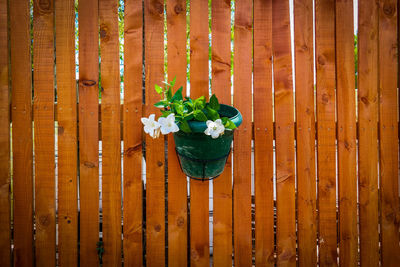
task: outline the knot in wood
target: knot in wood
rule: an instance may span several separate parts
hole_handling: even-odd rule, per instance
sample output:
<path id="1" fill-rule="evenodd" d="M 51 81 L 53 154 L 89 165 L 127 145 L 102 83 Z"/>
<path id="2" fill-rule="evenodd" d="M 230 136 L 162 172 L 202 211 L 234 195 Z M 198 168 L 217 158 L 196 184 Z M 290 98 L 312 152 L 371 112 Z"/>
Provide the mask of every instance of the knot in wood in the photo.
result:
<path id="1" fill-rule="evenodd" d="M 177 4 L 176 6 L 175 4 L 174 10 L 176 14 L 180 14 L 183 10 L 182 5 L 181 4 Z"/>
<path id="2" fill-rule="evenodd" d="M 97 83 L 96 81 L 92 80 L 79 80 L 79 85 L 83 87 L 91 87 L 96 85 Z"/>
<path id="3" fill-rule="evenodd" d="M 178 228 L 179 227 L 183 227 L 185 219 L 184 221 L 184 219 L 181 215 L 179 218 L 178 216 L 177 223 Z"/>
<path id="4" fill-rule="evenodd" d="M 109 32 L 109 27 L 107 25 L 103 24 L 101 24 L 100 27 L 100 37 L 102 41 L 106 42 L 110 39 Z"/>
<path id="5" fill-rule="evenodd" d="M 50 219 L 48 213 L 47 215 L 43 215 L 39 217 L 39 221 L 40 225 L 44 226 L 48 226 L 50 223 Z"/>
<path id="6" fill-rule="evenodd" d="M 160 2 L 155 2 L 154 7 L 154 8 L 156 12 L 157 13 L 161 15 L 162 15 L 164 11 L 164 7 L 162 3 Z"/>
<path id="7" fill-rule="evenodd" d="M 161 230 L 161 226 L 162 225 L 158 224 L 157 225 L 156 224 L 154 228 L 156 232 L 160 232 Z"/>
<path id="8" fill-rule="evenodd" d="M 159 167 L 163 166 L 163 163 L 160 161 L 158 161 L 157 164 Z"/>
<path id="9" fill-rule="evenodd" d="M 94 168 L 95 166 L 95 164 L 91 162 L 87 161 L 85 161 L 84 164 L 85 167 L 90 168 Z"/>
<path id="10" fill-rule="evenodd" d="M 51 0 L 41 0 L 37 1 L 38 12 L 42 14 L 44 14 L 51 13 L 53 8 L 52 7 L 53 5 Z"/>
<path id="11" fill-rule="evenodd" d="M 395 7 L 393 3 L 385 3 L 383 7 L 383 11 L 386 16 L 391 17 L 394 15 L 395 11 Z"/>

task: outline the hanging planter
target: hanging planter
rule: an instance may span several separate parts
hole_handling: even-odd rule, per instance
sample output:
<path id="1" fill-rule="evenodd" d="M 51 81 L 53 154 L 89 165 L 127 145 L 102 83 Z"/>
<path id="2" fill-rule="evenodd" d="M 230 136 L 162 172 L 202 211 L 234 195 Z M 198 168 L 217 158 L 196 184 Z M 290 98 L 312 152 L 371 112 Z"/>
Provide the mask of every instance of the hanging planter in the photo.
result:
<path id="1" fill-rule="evenodd" d="M 204 133 L 208 128 L 206 122 L 190 121 L 189 125 L 192 131 L 191 133 L 187 133 L 180 131 L 174 133 L 174 137 L 176 149 L 182 171 L 191 178 L 202 180 L 208 180 L 216 178 L 223 172 L 227 159 L 230 154 L 231 146 L 233 139 L 233 135 L 234 129 L 230 130 L 225 130 L 223 134 L 215 138 Z M 240 113 L 236 108 L 226 105 L 220 105 L 219 115 L 222 117 L 227 117 L 238 127 L 242 121 L 242 117 Z"/>
<path id="2" fill-rule="evenodd" d="M 151 114 L 148 118 L 141 118 L 144 125 L 144 131 L 154 138 L 156 138 L 162 133 L 163 135 L 173 133 L 175 142 L 176 150 L 181 168 L 184 173 L 192 179 L 203 180 L 210 180 L 219 176 L 223 171 L 228 157 L 230 153 L 234 130 L 242 123 L 242 117 L 239 111 L 234 107 L 222 104 L 219 104 L 217 97 L 213 94 L 207 103 L 204 95 L 194 100 L 189 97 L 182 98 L 182 87 L 177 90 L 172 96 L 172 89 L 175 83 L 175 78 L 171 83 L 165 82 L 164 88 L 156 85 L 156 92 L 161 95 L 162 100 L 153 105 L 161 109 L 162 116 L 156 121 L 155 114 Z"/>

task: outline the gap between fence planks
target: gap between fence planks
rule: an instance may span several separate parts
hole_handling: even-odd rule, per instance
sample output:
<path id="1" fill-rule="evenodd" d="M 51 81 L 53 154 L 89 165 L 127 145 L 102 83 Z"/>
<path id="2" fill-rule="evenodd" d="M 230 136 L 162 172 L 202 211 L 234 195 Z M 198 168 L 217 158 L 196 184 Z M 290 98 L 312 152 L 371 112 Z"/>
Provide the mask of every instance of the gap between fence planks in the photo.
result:
<path id="1" fill-rule="evenodd" d="M 397 93 L 398 79 L 398 39 L 396 35 L 398 28 L 398 1 L 393 0 L 387 1 L 380 0 L 379 4 L 379 78 L 380 100 L 379 114 L 381 123 L 379 128 L 380 136 L 379 160 L 380 186 L 381 192 L 380 196 L 381 212 L 381 254 L 382 266 L 396 266 L 400 262 L 399 231 L 399 223 L 398 218 L 400 218 L 399 210 L 398 173 L 398 117 L 398 97 Z"/>
<path id="2" fill-rule="evenodd" d="M 209 49 L 208 42 L 208 1 L 200 0 L 192 0 L 190 3 L 190 10 L 196 12 L 191 12 L 190 17 L 190 69 L 191 89 L 190 93 L 191 98 L 195 99 L 201 96 L 205 96 L 208 100 L 208 53 Z M 190 180 L 190 262 L 191 266 L 209 266 L 210 257 L 209 248 L 209 181 Z"/>
<path id="3" fill-rule="evenodd" d="M 295 56 L 296 112 L 296 126 L 297 137 L 296 146 L 297 152 L 296 156 L 297 162 L 297 213 L 298 261 L 300 266 L 316 266 L 317 262 L 317 236 L 316 205 L 316 184 L 315 161 L 315 136 L 314 94 L 313 35 L 313 0 L 299 0 L 294 3 L 294 46 Z"/>
<path id="4" fill-rule="evenodd" d="M 274 229 L 274 216 L 273 181 L 274 157 L 273 146 L 274 134 L 272 96 L 272 0 L 267 1 L 257 0 L 254 3 L 254 94 L 253 98 L 254 104 L 254 165 L 255 171 L 254 175 L 255 191 L 255 260 L 256 266 L 274 266 L 275 262 L 274 253 L 275 238 Z"/>
<path id="5" fill-rule="evenodd" d="M 188 227 L 187 200 L 187 183 L 186 176 L 182 173 L 175 150 L 175 146 L 173 134 L 169 134 L 168 137 L 168 266 L 183 267 L 188 265 Z M 183 89 L 182 95 L 186 96 L 186 68 L 187 64 L 186 53 L 186 1 L 182 0 L 168 0 L 166 4 L 167 10 L 167 16 L 168 42 L 167 46 L 168 52 L 168 80 L 170 81 L 176 78 L 176 84 L 174 90 L 178 90 L 182 85 Z"/>
<path id="6" fill-rule="evenodd" d="M 339 206 L 339 266 L 356 266 L 358 261 L 357 206 L 357 176 L 356 169 L 357 165 L 356 156 L 356 129 L 355 84 L 354 43 L 353 16 L 353 0 L 336 2 L 336 68 L 337 120 L 338 124 L 337 133 L 338 159 L 337 163 L 338 167 L 338 184 L 339 192 L 338 196 Z"/>
<path id="7" fill-rule="evenodd" d="M 0 118 L 0 190 L 0 266 L 11 266 L 11 229 L 10 220 L 11 212 L 10 199 L 11 195 L 10 158 L 10 111 L 9 107 L 10 103 L 9 73 L 8 34 L 7 0 L 1 0 L 0 3 L 0 114 L 3 114 Z"/>
<path id="8" fill-rule="evenodd" d="M 234 251 L 235 255 L 234 260 L 236 266 L 252 266 L 252 260 L 251 205 L 251 145 L 252 129 L 251 125 L 252 111 L 251 95 L 252 81 L 252 48 L 252 16 L 253 4 L 251 0 L 240 1 L 235 3 L 234 45 L 234 90 L 233 104 L 241 113 L 243 117 L 243 124 L 235 131 L 233 151 L 233 167 L 234 183 L 233 187 L 234 205 L 233 215 L 234 233 Z"/>
<path id="9" fill-rule="evenodd" d="M 359 175 L 359 183 L 358 187 L 359 191 L 360 257 L 360 262 L 361 266 L 379 266 L 379 236 L 378 229 L 379 225 L 378 190 L 378 131 L 377 124 L 379 115 L 378 74 L 378 68 L 379 64 L 378 59 L 378 26 L 378 10 L 376 5 L 376 1 L 360 1 L 359 6 L 358 49 L 358 91 L 359 149 L 358 153 L 359 163 L 358 173 Z"/>
<path id="10" fill-rule="evenodd" d="M 103 235 L 102 239 L 104 244 L 103 266 L 117 267 L 122 265 L 121 256 L 121 248 L 122 244 L 121 235 L 121 145 L 120 137 L 121 135 L 120 128 L 120 94 L 119 59 L 118 0 L 99 0 L 100 43 L 101 61 L 101 89 L 102 131 L 102 204 L 103 220 L 102 229 Z"/>
<path id="11" fill-rule="evenodd" d="M 318 185 L 318 201 L 317 205 L 319 212 L 318 238 L 319 242 L 319 262 L 321 266 L 337 266 L 337 235 L 336 212 L 336 130 L 335 115 L 336 97 L 335 88 L 336 84 L 335 57 L 335 0 L 318 0 L 315 6 L 315 17 L 316 73 L 317 125 L 317 174 L 319 180 Z"/>
<path id="12" fill-rule="evenodd" d="M 274 97 L 275 103 L 276 137 L 276 167 L 277 221 L 277 266 L 295 266 L 296 262 L 296 240 L 295 205 L 295 163 L 294 130 L 293 126 L 294 116 L 294 107 L 292 81 L 292 69 L 291 60 L 290 37 L 289 2 L 281 1 L 273 1 L 272 10 L 273 49 L 274 63 L 274 84 L 275 92 Z"/>
<path id="13" fill-rule="evenodd" d="M 231 9 L 229 1 L 212 1 L 211 13 L 212 25 L 212 54 L 211 58 L 212 70 L 212 76 L 211 83 L 212 93 L 216 94 L 220 102 L 229 105 L 231 104 L 231 84 L 230 80 L 231 64 L 231 53 L 230 49 L 231 33 Z M 213 267 L 226 266 L 232 266 L 232 172 L 232 157 L 230 156 L 227 160 L 224 171 L 218 179 L 213 180 Z"/>
<path id="14" fill-rule="evenodd" d="M 55 22 L 56 60 L 57 104 L 55 111 L 59 113 L 58 120 L 58 239 L 59 237 L 58 246 L 59 257 L 58 262 L 60 266 L 78 266 L 78 218 L 77 163 L 78 146 L 77 137 L 77 94 L 75 76 L 75 13 L 74 0 L 62 1 L 55 0 Z"/>
<path id="15" fill-rule="evenodd" d="M 143 57 L 143 6 L 141 0 L 125 0 L 124 50 L 124 103 L 122 116 L 124 125 L 123 130 L 124 147 L 123 156 L 123 192 L 124 196 L 123 201 L 123 244 L 124 266 L 143 266 L 143 246 L 142 242 L 143 238 L 143 200 L 142 165 L 142 129 L 140 119 L 142 116 L 142 81 L 143 69 L 142 65 Z"/>
<path id="16" fill-rule="evenodd" d="M 10 1 L 9 5 L 10 25 L 10 31 L 11 59 L 12 109 L 12 140 L 13 162 L 13 223 L 14 253 L 13 258 L 14 266 L 33 266 L 34 262 L 33 245 L 33 161 L 32 120 L 32 88 L 31 84 L 32 80 L 30 47 L 31 43 L 30 34 L 30 9 L 29 0 L 23 1 Z"/>
<path id="17" fill-rule="evenodd" d="M 98 45 L 99 41 L 98 36 L 98 0 L 89 0 L 85 1 L 80 1 L 78 9 L 79 25 L 79 110 L 79 154 L 80 166 L 79 171 L 80 183 L 79 187 L 80 199 L 80 266 L 94 266 L 99 264 L 99 258 L 96 251 L 97 243 L 99 240 L 99 163 L 98 154 L 99 150 L 98 133 L 98 106 L 99 92 L 98 80 L 99 76 Z"/>
<path id="18" fill-rule="evenodd" d="M 146 133 L 145 141 L 146 141 L 146 208 L 146 261 L 148 267 L 165 266 L 165 177 L 164 168 L 165 166 L 164 141 L 163 135 L 155 140 Z M 146 117 L 153 113 L 158 114 L 159 110 L 152 105 L 159 100 L 159 96 L 154 89 L 156 84 L 160 85 L 163 80 L 164 58 L 163 44 L 164 40 L 164 0 L 144 0 L 145 38 L 145 60 L 146 64 L 145 69 L 145 84 L 146 92 L 145 111 Z"/>

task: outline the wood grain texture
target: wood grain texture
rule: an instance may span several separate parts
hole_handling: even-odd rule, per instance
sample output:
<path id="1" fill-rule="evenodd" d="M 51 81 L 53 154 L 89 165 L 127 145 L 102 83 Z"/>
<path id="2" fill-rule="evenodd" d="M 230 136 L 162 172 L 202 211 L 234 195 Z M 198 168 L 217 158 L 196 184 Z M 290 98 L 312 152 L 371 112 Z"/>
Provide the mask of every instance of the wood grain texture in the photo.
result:
<path id="1" fill-rule="evenodd" d="M 155 139 L 146 134 L 146 201 L 146 260 L 147 266 L 161 267 L 165 265 L 165 168 L 164 140 L 163 136 Z M 144 3 L 145 33 L 145 67 L 146 91 L 145 108 L 147 118 L 151 113 L 159 115 L 159 110 L 152 105 L 159 100 L 159 96 L 155 90 L 155 84 L 162 85 L 164 65 L 164 53 L 163 49 L 164 35 L 164 0 L 146 0 Z"/>
<path id="2" fill-rule="evenodd" d="M 379 151 L 380 159 L 379 164 L 380 170 L 380 186 L 381 192 L 380 196 L 381 220 L 381 253 L 382 266 L 396 266 L 400 261 L 399 232 L 399 215 L 398 172 L 398 106 L 396 89 L 398 85 L 398 39 L 396 35 L 398 28 L 398 5 L 397 1 L 392 0 L 382 1 L 379 4 L 379 75 L 380 105 L 379 109 L 380 123 L 379 131 L 380 139 L 380 146 Z"/>
<path id="3" fill-rule="evenodd" d="M 77 94 L 75 76 L 75 13 L 74 0 L 65 1 L 55 0 L 55 17 L 56 65 L 57 98 L 58 124 L 58 239 L 58 249 L 59 257 L 58 262 L 60 266 L 78 266 L 78 224 L 77 167 L 78 169 L 77 160 L 78 149 L 77 136 Z"/>
<path id="4" fill-rule="evenodd" d="M 103 256 L 103 266 L 117 267 L 122 265 L 121 256 L 121 246 L 122 246 L 121 233 L 121 169 L 120 114 L 120 92 L 119 59 L 118 12 L 118 0 L 100 0 L 99 6 L 100 40 L 101 62 L 101 104 L 102 116 L 101 120 L 102 124 L 102 197 L 103 227 L 102 225 L 104 248 L 105 252 Z"/>
<path id="5" fill-rule="evenodd" d="M 79 141 L 80 185 L 79 189 L 80 195 L 80 266 L 94 266 L 99 264 L 99 261 L 96 249 L 96 245 L 99 240 L 99 161 L 98 154 L 99 150 L 98 135 L 98 114 L 99 92 L 98 82 L 99 74 L 99 55 L 98 50 L 99 38 L 98 34 L 99 30 L 98 19 L 98 0 L 79 1 L 78 13 L 79 21 Z"/>
<path id="6" fill-rule="evenodd" d="M 35 220 L 36 224 L 35 241 L 35 260 L 37 266 L 42 266 L 48 264 L 53 266 L 56 262 L 56 236 L 55 213 L 55 166 L 54 135 L 54 31 L 54 2 L 50 1 L 45 4 L 37 0 L 33 1 L 33 35 L 34 41 L 33 45 L 34 91 L 33 107 L 34 123 L 35 171 Z"/>
<path id="7" fill-rule="evenodd" d="M 175 145 L 173 135 L 169 133 L 168 138 L 168 266 L 187 266 L 188 262 L 188 252 L 187 254 L 188 240 L 187 187 L 187 181 L 186 177 L 180 168 L 177 156 L 175 150 Z M 168 79 L 173 80 L 176 76 L 176 83 L 175 90 L 182 86 L 183 88 L 183 95 L 186 95 L 186 69 L 187 65 L 186 52 L 186 1 L 180 0 L 168 0 L 166 4 L 167 6 L 167 16 L 168 42 L 167 46 L 168 52 Z"/>
<path id="8" fill-rule="evenodd" d="M 231 82 L 230 78 L 231 72 L 231 50 L 230 45 L 231 35 L 231 26 L 230 22 L 231 14 L 229 1 L 212 1 L 211 13 L 212 25 L 212 55 L 211 59 L 212 69 L 212 76 L 211 85 L 212 93 L 216 94 L 220 102 L 229 105 L 231 104 Z M 224 171 L 218 179 L 213 180 L 213 266 L 232 266 L 232 169 L 232 159 L 229 157 Z"/>
<path id="9" fill-rule="evenodd" d="M 243 117 L 243 122 L 241 126 L 235 130 L 233 153 L 234 161 L 233 159 L 234 190 L 233 194 L 234 198 L 234 223 L 234 260 L 236 266 L 252 266 L 252 260 L 251 211 L 251 140 L 252 130 L 251 126 L 252 114 L 251 98 L 252 78 L 252 56 L 251 52 L 252 42 L 252 18 L 253 2 L 250 0 L 235 2 L 234 47 L 234 92 L 233 103 L 236 108 L 239 109 Z"/>
<path id="10" fill-rule="evenodd" d="M 336 70 L 337 82 L 336 86 L 337 90 L 337 122 L 338 164 L 339 202 L 339 264 L 342 266 L 353 266 L 357 265 L 358 257 L 357 201 L 356 144 L 356 124 L 355 91 L 355 71 L 354 52 L 353 9 L 353 0 L 336 2 Z"/>
<path id="11" fill-rule="evenodd" d="M 125 0 L 124 50 L 124 100 L 123 119 L 124 125 L 123 130 L 124 142 L 123 165 L 123 188 L 124 192 L 123 205 L 123 220 L 124 224 L 123 233 L 123 242 L 124 266 L 142 266 L 143 256 L 143 247 L 142 243 L 143 235 L 142 219 L 143 215 L 143 203 L 142 160 L 142 127 L 140 119 L 142 116 L 142 99 L 143 93 L 142 89 L 143 55 L 143 9 L 142 1 L 134 0 Z"/>
<path id="12" fill-rule="evenodd" d="M 254 104 L 254 145 L 255 191 L 255 256 L 256 266 L 274 266 L 275 262 L 274 253 L 274 214 L 273 181 L 274 155 L 273 146 L 274 134 L 273 125 L 272 84 L 272 1 L 255 0 L 254 3 L 254 62 L 254 94 L 253 98 Z"/>
<path id="13" fill-rule="evenodd" d="M 13 197 L 14 201 L 13 205 L 14 239 L 14 254 L 13 256 L 14 266 L 33 266 L 34 262 L 33 251 L 33 163 L 32 118 L 32 76 L 30 47 L 31 43 L 30 32 L 30 16 L 29 11 L 30 5 L 28 0 L 23 1 L 9 1 L 10 28 L 11 62 L 12 106 L 12 140 L 13 162 Z"/>
<path id="14" fill-rule="evenodd" d="M 315 146 L 315 126 L 314 103 L 314 75 L 313 52 L 313 0 L 299 0 L 294 2 L 294 28 L 295 60 L 296 106 L 296 135 L 297 139 L 296 144 L 297 152 L 296 156 L 297 160 L 297 198 L 298 242 L 299 266 L 316 266 L 317 260 L 317 245 L 316 240 L 317 236 L 316 205 Z"/>
<path id="15" fill-rule="evenodd" d="M 11 227 L 10 223 L 11 209 L 10 202 L 11 193 L 10 158 L 10 111 L 9 107 L 10 103 L 9 72 L 9 51 L 8 40 L 9 36 L 8 31 L 7 0 L 1 0 L 0 3 L 0 114 L 3 114 L 0 118 L 0 201 L 0 266 L 11 266 Z"/>
<path id="16" fill-rule="evenodd" d="M 192 0 L 190 3 L 190 58 L 190 95 L 192 99 L 204 96 L 208 99 L 209 92 L 208 89 L 208 53 L 209 49 L 208 42 L 208 1 L 198 0 Z M 209 266 L 210 257 L 209 256 L 209 181 L 204 181 L 190 180 L 190 260 L 191 266 Z"/>
<path id="17" fill-rule="evenodd" d="M 359 112 L 358 119 L 359 123 L 358 130 L 359 136 L 358 165 L 359 183 L 358 187 L 359 191 L 360 251 L 360 261 L 362 266 L 379 266 L 379 236 L 378 229 L 379 225 L 378 192 L 378 120 L 379 112 L 378 101 L 379 97 L 378 92 L 378 71 L 379 67 L 378 60 L 378 7 L 375 1 L 362 1 L 359 3 L 358 46 L 358 108 Z"/>
<path id="18" fill-rule="evenodd" d="M 316 58 L 317 119 L 318 123 L 317 138 L 317 160 L 318 192 L 319 230 L 319 261 L 321 266 L 337 266 L 337 235 L 336 212 L 336 129 L 335 117 L 336 95 L 335 88 L 336 84 L 335 55 L 335 2 L 332 0 L 318 0 L 315 4 L 315 30 L 316 38 L 315 42 Z"/>
<path id="19" fill-rule="evenodd" d="M 277 176 L 276 180 L 277 200 L 277 262 L 278 266 L 295 266 L 296 262 L 296 240 L 295 217 L 295 161 L 294 138 L 294 129 L 293 125 L 294 117 L 293 109 L 294 109 L 291 55 L 290 36 L 289 2 L 281 1 L 273 1 L 272 7 L 273 11 L 272 20 L 273 44 L 274 68 L 274 85 L 275 91 L 274 98 L 275 102 L 276 140 L 276 166 Z"/>

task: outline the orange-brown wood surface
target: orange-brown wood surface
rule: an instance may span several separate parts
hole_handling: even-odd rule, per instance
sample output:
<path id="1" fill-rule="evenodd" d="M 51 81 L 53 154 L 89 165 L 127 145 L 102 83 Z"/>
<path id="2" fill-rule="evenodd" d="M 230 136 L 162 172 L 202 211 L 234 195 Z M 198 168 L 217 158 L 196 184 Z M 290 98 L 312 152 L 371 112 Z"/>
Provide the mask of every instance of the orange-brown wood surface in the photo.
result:
<path id="1" fill-rule="evenodd" d="M 14 266 L 33 266 L 34 262 L 33 251 L 33 165 L 32 118 L 32 82 L 30 45 L 31 45 L 30 33 L 29 0 L 23 1 L 13 1 L 9 2 L 10 29 L 11 63 L 12 105 L 11 103 L 12 117 L 12 140 L 13 162 L 13 222 L 14 254 L 13 256 Z"/>
<path id="2" fill-rule="evenodd" d="M 272 8 L 273 55 L 274 57 L 274 89 L 276 132 L 276 161 L 277 219 L 277 262 L 278 266 L 295 266 L 296 262 L 296 240 L 295 217 L 295 161 L 294 138 L 294 129 L 293 125 L 294 117 L 294 110 L 291 55 L 290 34 L 289 9 L 289 2 L 281 1 L 273 1 Z"/>
<path id="3" fill-rule="evenodd" d="M 187 194 L 187 180 L 180 168 L 177 156 L 175 150 L 175 145 L 173 135 L 169 133 L 168 138 L 168 266 L 187 266 L 188 262 L 187 252 L 188 244 L 188 235 Z M 176 78 L 176 84 L 174 90 L 178 89 L 182 86 L 184 96 L 186 93 L 186 68 L 187 64 L 186 53 L 186 1 L 180 0 L 168 0 L 166 4 L 167 6 L 167 16 L 168 42 L 167 46 L 168 52 L 168 78 L 170 81 Z"/>
<path id="4" fill-rule="evenodd" d="M 353 0 L 336 2 L 336 70 L 337 82 L 336 86 L 337 92 L 337 130 L 338 158 L 339 212 L 339 264 L 342 266 L 353 266 L 357 265 L 358 258 L 357 213 L 357 176 L 356 169 L 357 165 L 356 158 L 356 123 L 355 90 L 354 42 L 353 19 Z"/>
<path id="5" fill-rule="evenodd" d="M 317 141 L 317 163 L 318 189 L 319 233 L 319 262 L 321 266 L 333 266 L 337 265 L 337 236 L 336 213 L 336 146 L 335 103 L 336 99 L 335 86 L 335 79 L 336 75 L 335 66 L 335 2 L 332 0 L 318 0 L 315 5 L 315 33 L 316 37 L 315 44 L 316 58 L 317 122 L 318 120 Z"/>
<path id="6" fill-rule="evenodd" d="M 379 109 L 380 123 L 379 133 L 380 137 L 379 163 L 380 171 L 380 188 L 381 228 L 380 226 L 381 236 L 382 266 L 396 266 L 400 261 L 399 232 L 399 215 L 398 166 L 398 107 L 396 90 L 398 82 L 398 61 L 397 38 L 396 34 L 398 25 L 397 16 L 397 1 L 391 0 L 386 1 L 379 1 L 379 75 L 380 105 Z"/>
<path id="7" fill-rule="evenodd" d="M 296 156 L 297 160 L 297 214 L 298 226 L 297 230 L 298 242 L 299 266 L 316 266 L 317 260 L 317 245 L 316 240 L 317 236 L 316 232 L 317 228 L 316 213 L 316 187 L 315 164 L 315 131 L 314 98 L 313 33 L 313 0 L 299 0 L 294 2 L 294 14 L 295 72 L 296 94 L 296 126 L 297 140 L 296 144 L 297 152 Z"/>
<path id="8" fill-rule="evenodd" d="M 256 266 L 274 266 L 275 261 L 274 256 L 274 201 L 273 196 L 273 131 L 272 80 L 272 1 L 255 0 L 254 5 L 254 95 L 253 99 L 254 103 L 254 136 L 255 200 L 255 256 Z"/>
<path id="9" fill-rule="evenodd" d="M 123 188 L 124 192 L 123 205 L 123 220 L 124 224 L 123 233 L 123 242 L 124 266 L 142 266 L 143 254 L 142 237 L 143 239 L 142 216 L 143 212 L 142 205 L 144 204 L 142 198 L 143 194 L 142 171 L 142 126 L 140 120 L 142 113 L 142 73 L 143 69 L 142 64 L 143 59 L 142 55 L 143 51 L 143 24 L 142 1 L 134 0 L 125 0 L 124 49 L 124 99 L 123 120 L 124 124 L 123 133 L 124 138 L 123 151 Z"/>
<path id="10" fill-rule="evenodd" d="M 100 0 L 99 6 L 100 40 L 101 62 L 101 105 L 102 115 L 101 119 L 102 125 L 102 185 L 103 239 L 104 247 L 103 266 L 107 266 L 114 267 L 121 266 L 121 199 L 121 169 L 120 114 L 120 92 L 119 59 L 118 14 L 118 0 Z"/>
<path id="11" fill-rule="evenodd" d="M 162 135 L 158 138 L 154 139 L 146 134 L 146 201 L 146 260 L 147 266 L 154 267 L 165 266 L 165 168 L 164 139 Z M 158 118 L 161 112 L 152 105 L 159 100 L 160 96 L 156 93 L 155 88 L 156 83 L 162 87 L 164 63 L 164 53 L 163 49 L 164 35 L 164 1 L 160 0 L 147 0 L 144 2 L 145 34 L 145 59 L 146 91 L 145 112 L 147 117 L 151 114 L 155 114 Z"/>
<path id="12" fill-rule="evenodd" d="M 231 57 L 230 42 L 231 38 L 230 9 L 230 1 L 212 1 L 211 13 L 212 25 L 212 76 L 211 85 L 212 93 L 216 94 L 220 103 L 231 105 L 231 83 L 230 79 L 231 69 Z M 232 266 L 232 165 L 231 157 L 229 157 L 224 171 L 217 179 L 213 180 L 213 239 L 213 266 Z"/>
<path id="13" fill-rule="evenodd" d="M 34 91 L 33 105 L 34 109 L 34 122 L 35 172 L 35 221 L 36 225 L 35 240 L 35 260 L 37 266 L 50 265 L 55 265 L 56 240 L 55 211 L 55 162 L 54 139 L 54 33 L 54 9 L 53 1 L 50 1 L 44 5 L 39 1 L 33 1 L 33 35 L 34 41 L 33 45 Z"/>
<path id="14" fill-rule="evenodd" d="M 190 48 L 191 52 L 190 57 L 190 83 L 191 85 L 190 96 L 194 99 L 204 95 L 208 100 L 208 50 L 208 1 L 196 0 L 190 1 Z M 209 208 L 209 181 L 202 181 L 190 180 L 190 258 L 191 266 L 209 266 Z"/>
<path id="15" fill-rule="evenodd" d="M 234 260 L 236 266 L 252 266 L 252 260 L 251 211 L 251 141 L 252 129 L 251 125 L 252 117 L 251 93 L 252 89 L 252 56 L 251 52 L 252 42 L 252 16 L 253 4 L 250 0 L 235 2 L 234 47 L 234 92 L 233 103 L 236 108 L 239 109 L 243 117 L 243 123 L 235 132 L 234 141 L 233 158 L 233 173 L 234 177 L 233 182 L 234 209 L 233 211 L 234 217 L 233 221 L 234 227 Z"/>
<path id="16" fill-rule="evenodd" d="M 79 143 L 80 183 L 79 187 L 80 197 L 80 266 L 94 266 L 99 264 L 99 260 L 96 249 L 99 238 L 99 161 L 98 154 L 99 150 L 98 135 L 98 117 L 99 89 L 98 84 L 99 72 L 98 45 L 99 41 L 98 36 L 98 1 L 92 0 L 79 2 L 78 12 L 79 22 Z"/>
<path id="17" fill-rule="evenodd" d="M 78 266 L 78 247 L 77 243 L 78 239 L 77 182 L 77 155 L 78 151 L 77 142 L 77 100 L 75 74 L 75 36 L 74 21 L 75 15 L 74 0 L 65 1 L 55 0 L 55 17 L 56 65 L 57 100 L 58 122 L 58 230 L 58 249 L 59 257 L 58 262 L 60 266 Z"/>
<path id="18" fill-rule="evenodd" d="M 10 111 L 9 107 L 10 101 L 9 78 L 8 30 L 7 17 L 7 0 L 1 0 L 0 3 L 0 114 L 2 114 L 0 118 L 0 189 L 0 266 L 11 266 L 11 247 L 10 206 L 10 193 L 11 192 L 10 183 Z"/>
<path id="19" fill-rule="evenodd" d="M 378 9 L 375 1 L 359 1 L 358 53 L 359 57 L 358 66 L 358 102 L 359 116 L 358 114 L 359 126 L 358 130 L 359 136 L 359 149 L 358 153 L 359 165 L 358 171 L 359 177 L 359 203 L 360 243 L 360 258 L 361 266 L 379 266 L 379 246 L 378 219 L 379 215 L 378 204 L 378 130 L 377 126 L 379 113 L 378 104 L 379 95 L 378 94 Z"/>

